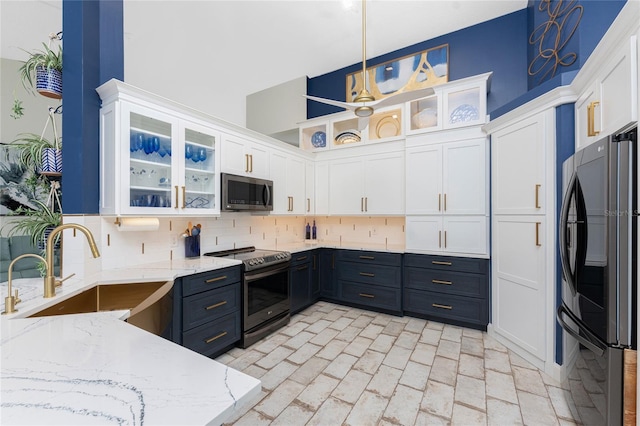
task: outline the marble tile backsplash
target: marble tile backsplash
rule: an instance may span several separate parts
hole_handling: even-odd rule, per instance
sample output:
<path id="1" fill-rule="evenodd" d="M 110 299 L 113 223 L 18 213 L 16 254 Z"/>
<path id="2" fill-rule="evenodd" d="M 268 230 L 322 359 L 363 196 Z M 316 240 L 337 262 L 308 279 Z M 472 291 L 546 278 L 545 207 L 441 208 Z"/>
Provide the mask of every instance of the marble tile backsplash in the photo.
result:
<path id="1" fill-rule="evenodd" d="M 404 217 L 320 217 L 253 215 L 246 213 L 224 213 L 221 217 L 193 218 L 181 217 L 159 218 L 159 229 L 155 231 L 120 231 L 114 217 L 70 215 L 64 217 L 64 223 L 80 223 L 92 231 L 101 253 L 101 258 L 93 259 L 84 235 L 72 230 L 64 230 L 63 271 L 65 276 L 73 273 L 81 277 L 106 269 L 134 266 L 140 264 L 185 258 L 183 235 L 190 221 L 194 225 L 201 223 L 201 253 L 223 250 L 246 246 L 254 246 L 266 249 L 284 249 L 303 242 L 305 235 L 305 225 L 316 220 L 318 243 L 334 247 L 400 250 L 404 248 Z"/>

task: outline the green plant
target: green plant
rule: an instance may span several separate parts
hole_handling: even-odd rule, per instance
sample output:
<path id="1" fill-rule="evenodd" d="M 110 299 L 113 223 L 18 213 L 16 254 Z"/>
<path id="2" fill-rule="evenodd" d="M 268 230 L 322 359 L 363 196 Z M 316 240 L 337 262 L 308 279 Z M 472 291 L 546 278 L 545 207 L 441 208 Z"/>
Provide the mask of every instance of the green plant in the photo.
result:
<path id="1" fill-rule="evenodd" d="M 21 118 L 24 114 L 24 108 L 22 105 L 22 101 L 19 100 L 14 98 L 14 102 L 12 107 L 11 109 L 12 113 L 10 115 L 12 118 L 17 119 Z"/>
<path id="2" fill-rule="evenodd" d="M 32 52 L 25 51 L 30 55 L 29 57 L 19 69 L 19 74 L 22 80 L 24 87 L 28 90 L 33 89 L 36 72 L 38 68 L 54 69 L 60 71 L 63 69 L 63 62 L 62 47 L 59 43 L 57 51 L 50 48 L 47 44 L 43 43 L 44 49 Z"/>
<path id="3" fill-rule="evenodd" d="M 39 168 L 42 162 L 42 153 L 45 148 L 53 148 L 62 149 L 61 138 L 58 138 L 57 141 L 52 142 L 45 138 L 36 134 L 30 133 L 21 133 L 19 138 L 13 141 L 10 146 L 18 150 L 18 159 L 21 165 L 25 167 L 31 167 L 35 166 Z"/>
<path id="4" fill-rule="evenodd" d="M 30 209 L 22 206 L 10 214 L 17 218 L 6 223 L 13 225 L 12 229 L 8 232 L 8 236 L 19 235 L 30 235 L 32 244 L 37 247 L 39 242 L 44 241 L 45 231 L 49 228 L 54 228 L 62 224 L 62 214 L 55 211 L 45 204 L 38 200 L 32 200 L 38 207 L 35 209 Z"/>

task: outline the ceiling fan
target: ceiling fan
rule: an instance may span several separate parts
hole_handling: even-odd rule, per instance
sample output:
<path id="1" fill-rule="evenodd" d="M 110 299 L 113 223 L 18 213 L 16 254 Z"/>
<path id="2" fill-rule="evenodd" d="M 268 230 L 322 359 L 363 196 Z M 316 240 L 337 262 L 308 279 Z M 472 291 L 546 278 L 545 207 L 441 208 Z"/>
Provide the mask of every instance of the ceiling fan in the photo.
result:
<path id="1" fill-rule="evenodd" d="M 398 104 L 425 97 L 435 93 L 432 88 L 426 88 L 405 92 L 396 93 L 381 99 L 376 100 L 372 94 L 367 90 L 366 67 L 366 0 L 362 0 L 362 76 L 363 88 L 351 102 L 340 101 L 313 96 L 304 95 L 308 99 L 354 111 L 355 115 L 360 118 L 358 125 L 359 131 L 368 125 L 369 117 L 373 114 L 375 108 L 380 108 L 391 105 Z"/>

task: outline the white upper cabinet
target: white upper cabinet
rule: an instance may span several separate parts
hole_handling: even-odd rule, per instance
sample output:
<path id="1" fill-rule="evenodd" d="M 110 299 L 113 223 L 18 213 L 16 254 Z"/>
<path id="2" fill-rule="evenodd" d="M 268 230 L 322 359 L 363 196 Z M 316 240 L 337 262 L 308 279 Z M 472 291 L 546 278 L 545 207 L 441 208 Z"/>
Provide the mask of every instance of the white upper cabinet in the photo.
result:
<path id="1" fill-rule="evenodd" d="M 316 210 L 316 204 L 315 197 L 316 199 L 315 182 L 315 166 L 313 161 L 307 160 L 304 162 L 305 166 L 305 194 L 306 198 L 305 203 L 306 203 L 304 211 L 306 215 L 314 215 Z"/>
<path id="2" fill-rule="evenodd" d="M 219 200 L 220 131 L 206 123 L 160 102 L 146 100 L 142 93 L 138 99 L 138 90 L 116 80 L 112 80 L 99 87 L 98 92 L 103 100 L 101 111 L 101 185 L 100 214 L 127 215 L 199 215 L 220 214 Z"/>
<path id="3" fill-rule="evenodd" d="M 270 155 L 270 178 L 274 184 L 273 196 L 274 204 L 272 214 L 297 215 L 301 215 L 305 214 L 308 206 L 306 195 L 306 177 L 305 160 L 294 155 L 274 150 Z"/>
<path id="4" fill-rule="evenodd" d="M 222 172 L 265 179 L 269 178 L 270 171 L 269 164 L 269 150 L 263 145 L 246 138 L 227 134 L 223 134 L 222 141 L 222 153 L 224 160 L 222 163 Z"/>
<path id="5" fill-rule="evenodd" d="M 638 65 L 637 40 L 638 36 L 634 34 L 618 46 L 610 53 L 606 59 L 601 58 L 601 65 L 596 67 L 595 75 L 586 77 L 592 77 L 590 84 L 580 93 L 575 105 L 576 111 L 576 149 L 579 149 L 620 130 L 638 120 Z"/>

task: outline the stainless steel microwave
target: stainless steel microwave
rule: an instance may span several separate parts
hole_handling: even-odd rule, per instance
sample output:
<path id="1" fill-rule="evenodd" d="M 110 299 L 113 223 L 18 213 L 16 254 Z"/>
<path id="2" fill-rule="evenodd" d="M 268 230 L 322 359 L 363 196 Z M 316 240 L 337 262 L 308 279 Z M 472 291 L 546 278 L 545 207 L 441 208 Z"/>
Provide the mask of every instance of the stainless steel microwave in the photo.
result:
<path id="1" fill-rule="evenodd" d="M 222 198 L 221 211 L 273 211 L 273 182 L 268 180 L 230 174 L 221 173 L 221 194 Z"/>

